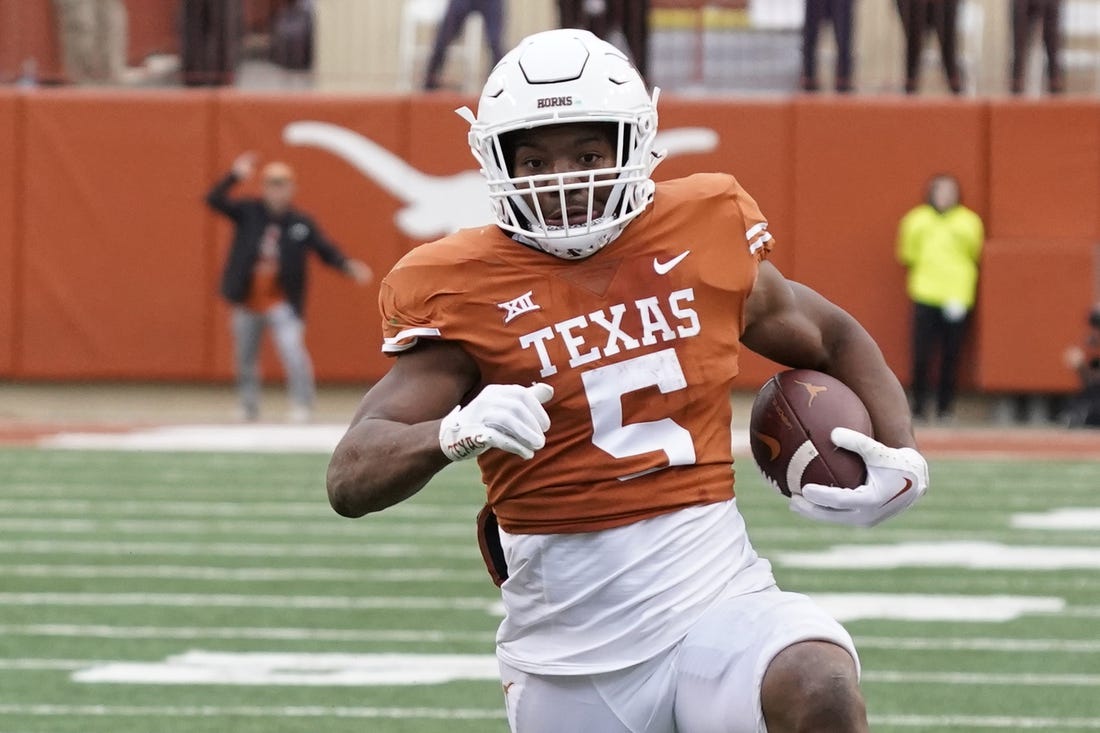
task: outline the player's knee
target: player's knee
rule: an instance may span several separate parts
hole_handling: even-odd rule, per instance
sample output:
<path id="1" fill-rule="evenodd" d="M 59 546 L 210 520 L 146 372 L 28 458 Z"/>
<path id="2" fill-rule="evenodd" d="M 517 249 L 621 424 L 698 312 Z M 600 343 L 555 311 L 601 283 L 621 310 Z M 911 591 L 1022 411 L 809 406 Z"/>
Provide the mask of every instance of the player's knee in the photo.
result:
<path id="1" fill-rule="evenodd" d="M 766 673 L 762 690 L 762 704 L 769 733 L 863 733 L 868 730 L 864 702 L 860 691 L 854 662 L 843 648 L 827 642 L 804 642 L 792 646 L 777 655 Z"/>
<path id="2" fill-rule="evenodd" d="M 867 730 L 865 705 L 854 676 L 835 676 L 825 677 L 819 674 L 816 679 L 806 682 L 794 697 L 793 706 L 798 712 L 796 724 L 791 730 L 801 733 L 829 731 L 837 733 L 858 733 Z"/>

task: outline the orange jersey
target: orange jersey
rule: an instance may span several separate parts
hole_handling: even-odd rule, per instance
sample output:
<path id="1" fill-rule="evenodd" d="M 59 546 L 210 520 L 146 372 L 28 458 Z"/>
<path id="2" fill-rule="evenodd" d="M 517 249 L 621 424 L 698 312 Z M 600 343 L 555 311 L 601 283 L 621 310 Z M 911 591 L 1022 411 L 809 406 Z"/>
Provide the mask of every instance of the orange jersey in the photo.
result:
<path id="1" fill-rule="evenodd" d="M 263 270 L 257 268 L 253 273 L 252 281 L 248 297 L 244 305 L 253 312 L 261 313 L 265 312 L 275 305 L 286 300 L 284 293 L 279 283 L 277 271 Z"/>
<path id="2" fill-rule="evenodd" d="M 279 282 L 279 240 L 283 231 L 278 224 L 268 224 L 262 236 L 257 259 L 253 268 L 252 279 L 248 297 L 245 303 L 246 307 L 255 312 L 265 312 L 275 305 L 286 300 L 285 295 Z"/>
<path id="3" fill-rule="evenodd" d="M 483 384 L 549 383 L 556 391 L 546 407 L 551 423 L 544 448 L 527 461 L 504 451 L 490 450 L 478 457 L 490 503 L 502 528 L 511 533 L 587 532 L 620 526 L 689 506 L 728 500 L 733 494 L 729 391 L 737 372 L 744 303 L 756 280 L 758 264 L 772 246 L 767 224 L 752 198 L 728 175 L 702 174 L 658 184 L 652 206 L 627 226 L 617 240 L 585 260 L 565 261 L 515 242 L 495 226 L 463 231 L 411 251 L 383 280 L 380 297 L 386 353 L 399 353 L 426 337 L 457 342 L 477 362 Z"/>

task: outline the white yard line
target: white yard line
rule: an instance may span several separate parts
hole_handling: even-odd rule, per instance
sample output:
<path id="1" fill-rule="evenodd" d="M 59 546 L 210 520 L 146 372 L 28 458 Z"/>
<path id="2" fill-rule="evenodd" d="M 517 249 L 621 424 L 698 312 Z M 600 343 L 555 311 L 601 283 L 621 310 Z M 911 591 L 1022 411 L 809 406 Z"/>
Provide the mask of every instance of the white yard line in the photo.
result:
<path id="1" fill-rule="evenodd" d="M 993 685 L 1031 687 L 1036 686 L 1078 687 L 1094 687 L 1100 685 L 1100 675 L 1081 674 L 975 673 L 942 672 L 938 671 L 914 672 L 895 670 L 869 670 L 862 675 L 863 682 L 878 683 L 911 684 L 916 683 L 962 685 Z M 130 660 L 60 659 L 50 658 L 0 658 L 0 670 L 27 671 L 73 671 L 102 665 L 129 664 Z M 471 658 L 483 659 L 489 667 L 495 666 L 495 658 L 492 654 L 466 655 Z M 390 654 L 383 656 L 399 658 L 403 656 Z M 222 656 L 234 656 L 230 653 Z M 293 666 L 288 662 L 284 666 Z M 414 657 L 421 655 L 408 655 Z"/>
<path id="2" fill-rule="evenodd" d="M 495 637 L 494 632 L 413 630 L 405 629 L 350 629 L 271 627 L 186 627 L 38 624 L 22 625 L 0 625 L 0 635 L 78 638 L 181 640 L 252 640 L 387 643 L 458 643 L 467 642 L 493 644 Z"/>
<path id="3" fill-rule="evenodd" d="M 95 667 L 142 667 L 157 668 L 185 663 L 216 671 L 227 667 L 252 669 L 259 667 L 302 672 L 331 671 L 337 667 L 377 667 L 380 662 L 393 668 L 412 669 L 417 665 L 453 665 L 453 679 L 476 679 L 495 678 L 496 662 L 494 654 L 436 655 L 383 653 L 383 654 L 255 652 L 245 653 L 196 651 L 162 661 L 146 662 L 43 658 L 0 658 L 0 670 L 25 671 L 64 671 L 85 670 Z M 1079 673 L 1000 673 L 890 670 L 869 670 L 862 676 L 866 683 L 962 685 L 1032 687 L 1042 686 L 1067 687 L 1100 687 L 1100 675 Z M 462 660 L 457 667 L 455 660 Z"/>
<path id="4" fill-rule="evenodd" d="M 252 557 L 313 557 L 398 558 L 424 557 L 437 558 L 481 558 L 473 540 L 468 545 L 454 546 L 438 546 L 430 542 L 419 544 L 381 544 L 357 541 L 349 537 L 347 542 L 340 544 L 299 543 L 289 542 L 284 544 L 266 543 L 103 541 L 0 540 L 0 554 L 94 555 L 118 555 Z"/>
<path id="5" fill-rule="evenodd" d="M 272 484 L 269 477 L 260 482 L 252 475 L 243 472 L 239 477 L 219 476 L 217 485 L 211 486 L 209 477 L 192 472 L 173 480 L 158 475 L 155 480 L 129 478 L 117 474 L 117 466 L 98 470 L 109 475 L 98 481 L 60 481 L 55 478 L 42 478 L 42 473 L 52 471 L 47 466 L 19 478 L 6 473 L 3 494 L 4 500 L 37 501 L 76 501 L 96 503 L 134 501 L 147 503 L 185 501 L 259 503 L 316 501 L 325 504 L 326 500 L 322 476 L 313 476 L 306 482 L 284 479 Z M 427 494 L 402 508 L 414 506 L 428 512 L 441 512 L 452 509 L 478 509 L 477 501 L 484 491 L 479 481 L 471 476 L 466 488 L 446 494 Z M 1045 509 L 1049 506 L 1049 500 L 1027 505 Z M 96 468 L 82 473 L 82 477 L 97 473 Z M 224 488 L 223 483 L 231 484 L 231 488 Z M 448 500 L 434 501 L 437 496 Z"/>
<path id="6" fill-rule="evenodd" d="M 136 429 L 125 432 L 63 432 L 40 438 L 37 445 L 46 448 L 83 450 L 201 452 L 286 453 L 329 454 L 348 428 L 341 424 L 287 425 L 261 423 L 242 425 L 209 424 L 170 425 Z"/>
<path id="7" fill-rule="evenodd" d="M 778 552 L 773 561 L 782 566 L 804 569 L 857 570 L 908 568 L 957 568 L 991 570 L 1029 571 L 1081 569 L 1086 570 L 1100 569 L 1100 547 L 1061 546 L 1053 545 L 1023 545 L 967 540 L 946 542 L 905 542 L 886 544 L 842 544 L 812 551 Z"/>
<path id="8" fill-rule="evenodd" d="M 1081 618 L 1100 618 L 1100 606 L 1069 606 L 1060 615 Z"/>
<path id="9" fill-rule="evenodd" d="M 300 500 L 311 495 L 305 492 L 298 492 L 299 500 L 290 499 L 275 501 L 266 496 L 258 501 L 246 496 L 237 501 L 186 498 L 188 488 L 182 487 L 169 498 L 139 497 L 118 498 L 108 497 L 91 499 L 70 497 L 42 498 L 40 492 L 37 496 L 0 498 L 0 514 L 10 517 L 32 518 L 51 517 L 70 517 L 90 519 L 126 517 L 151 519 L 159 517 L 231 518 L 258 519 L 303 518 L 335 520 L 336 516 L 330 508 L 322 492 L 318 491 L 314 500 Z M 446 505 L 415 502 L 396 506 L 386 511 L 386 517 L 413 522 L 434 520 L 446 523 L 472 523 L 480 507 L 475 496 L 469 504 Z M 923 509 L 920 516 L 927 526 L 895 529 L 885 525 L 882 530 L 918 532 L 939 532 L 941 526 L 957 523 L 960 517 L 959 508 L 945 509 Z M 799 527 L 785 521 L 776 525 L 761 524 L 757 529 L 788 532 L 797 538 Z M 978 506 L 972 508 L 978 520 L 988 515 L 988 509 Z M 1019 535 L 1020 527 L 1013 532 L 1007 526 L 1003 534 L 1008 536 Z M 1033 530 L 1040 534 L 1044 530 Z"/>
<path id="10" fill-rule="evenodd" d="M 1085 577 L 1081 574 L 1055 576 L 1050 573 L 1032 572 L 973 573 L 946 575 L 929 575 L 907 580 L 907 585 L 911 591 L 936 592 L 973 592 L 979 589 L 984 592 L 1007 592 L 1076 593 L 1100 590 L 1100 577 Z M 785 589 L 806 593 L 835 589 L 838 585 L 836 571 L 784 569 L 783 575 Z M 763 553 L 766 558 L 771 559 L 773 553 Z M 840 576 L 851 580 L 851 575 Z M 866 586 L 865 580 L 859 586 Z"/>
<path id="11" fill-rule="evenodd" d="M 990 651 L 1020 653 L 1044 653 L 1055 652 L 1093 654 L 1100 653 L 1100 641 L 1093 639 L 1034 639 L 953 637 L 935 638 L 913 637 L 856 637 L 855 642 L 858 649 L 869 649 L 927 651 Z"/>
<path id="12" fill-rule="evenodd" d="M 979 528 L 975 526 L 958 526 L 946 522 L 935 526 L 918 527 L 910 526 L 891 527 L 884 525 L 875 528 L 875 541 L 880 542 L 916 541 L 921 542 L 945 542 L 977 540 L 995 542 L 1024 542 L 1037 545 L 1051 544 L 1064 545 L 1072 543 L 1076 546 L 1089 548 L 1097 545 L 1087 535 L 1055 535 L 1051 533 L 1028 530 Z M 809 532 L 796 524 L 783 523 L 772 525 L 762 522 L 754 522 L 751 515 L 748 519 L 748 536 L 756 541 L 782 542 L 794 546 L 818 547 L 822 542 L 850 542 L 851 536 L 831 527 L 822 527 L 820 532 Z"/>
<path id="13" fill-rule="evenodd" d="M 222 503 L 228 500 L 242 504 L 314 501 L 324 507 L 326 500 L 319 478 L 316 484 L 290 485 L 249 485 L 235 482 L 231 490 L 214 488 L 197 482 L 197 477 L 192 475 L 178 481 L 138 483 L 114 486 L 105 494 L 103 483 L 82 481 L 67 483 L 44 481 L 36 474 L 19 479 L 9 476 L 3 488 L 3 500 L 8 501 L 33 502 L 83 502 L 101 505 L 126 501 L 139 501 L 150 506 L 165 502 L 205 502 Z M 1100 507 L 1088 506 L 1088 502 L 1097 500 L 1094 479 L 1086 485 L 1069 487 L 1060 484 L 1044 485 L 1028 484 L 1017 493 L 1007 490 L 1003 499 L 999 493 L 997 511 L 1007 513 L 1015 529 L 1041 532 L 1053 529 L 1071 529 L 1075 526 L 1054 527 L 1044 518 L 1050 514 L 1070 514 L 1063 508 L 1051 508 L 1051 496 L 1058 496 L 1059 500 L 1077 505 L 1087 514 L 1095 513 Z M 420 519 L 427 516 L 448 517 L 455 512 L 479 510 L 480 487 L 471 482 L 457 494 L 449 494 L 462 500 L 455 502 L 436 502 L 429 500 L 436 495 L 431 493 L 411 504 L 389 511 L 410 511 Z M 952 496 L 950 508 L 922 508 L 922 512 L 932 512 L 937 517 L 959 517 L 959 511 L 989 513 L 989 502 L 978 493 L 974 498 Z M 755 493 L 765 489 L 745 486 L 745 491 Z M 1073 524 L 1089 523 L 1086 517 Z M 1016 519 L 1035 516 L 1039 519 Z M 777 494 L 772 502 L 781 501 Z"/>
<path id="14" fill-rule="evenodd" d="M 22 625 L 0 625 L 0 635 L 89 638 L 205 640 L 209 639 L 244 640 L 324 641 L 343 642 L 446 643 L 464 642 L 493 643 L 494 632 L 439 631 L 404 629 L 389 630 L 275 627 L 202 627 L 46 624 Z M 1092 654 L 1100 653 L 1100 641 L 1092 639 L 1035 639 L 942 637 L 856 637 L 856 646 L 861 649 L 949 651 L 993 651 L 1015 653 L 1059 653 Z"/>
<path id="15" fill-rule="evenodd" d="M 0 670 L 5 671 L 73 671 L 97 665 L 110 664 L 114 663 L 118 660 L 66 659 L 38 658 L 0 658 Z"/>
<path id="16" fill-rule="evenodd" d="M 0 625 L 0 636 L 30 636 L 127 639 L 228 640 L 275 640 L 296 641 L 444 643 L 466 642 L 493 643 L 494 632 L 475 632 L 389 629 L 385 630 L 276 627 L 189 627 L 50 624 L 29 624 L 25 625 Z M 1100 641 L 1092 639 L 1033 639 L 946 637 L 855 637 L 856 646 L 860 649 L 927 651 L 985 651 L 1046 654 L 1051 653 L 1093 654 L 1100 653 Z"/>
<path id="17" fill-rule="evenodd" d="M 31 474 L 19 480 L 13 478 L 4 485 L 4 498 L 10 500 L 63 500 L 93 502 L 136 500 L 152 502 L 188 500 L 193 501 L 223 501 L 233 499 L 243 502 L 284 500 L 295 501 L 312 498 L 325 502 L 322 486 L 248 485 L 235 482 L 231 490 L 213 488 L 205 483 L 198 483 L 195 474 L 176 481 L 135 482 L 104 481 L 112 484 L 107 492 L 101 482 L 78 481 L 62 483 L 52 479 L 35 478 L 39 474 Z M 1050 503 L 1034 504 L 1038 508 L 1046 508 Z"/>
<path id="18" fill-rule="evenodd" d="M 0 704 L 0 715 L 39 717 L 269 717 L 324 718 L 471 720 L 499 720 L 505 717 L 503 709 L 451 708 L 367 707 L 281 706 L 183 706 Z M 910 727 L 927 730 L 947 728 L 985 728 L 1019 730 L 1038 729 L 1100 729 L 1100 718 L 943 715 L 871 715 L 871 725 Z"/>
<path id="19" fill-rule="evenodd" d="M 7 529 L 6 536 L 15 533 L 77 536 L 81 534 L 106 533 L 141 535 L 208 536 L 221 533 L 235 536 L 241 546 L 255 538 L 261 540 L 290 535 L 346 540 L 350 546 L 364 537 L 404 540 L 431 539 L 431 546 L 414 549 L 387 549 L 387 545 L 363 545 L 377 550 L 368 553 L 413 556 L 451 556 L 456 553 L 474 556 L 474 511 L 458 513 L 455 521 L 419 520 L 405 516 L 387 515 L 384 520 L 340 523 L 321 517 L 291 521 L 260 516 L 236 520 L 213 518 L 185 520 L 148 518 L 118 519 L 105 514 L 98 518 L 66 518 L 8 517 L 0 520 L 0 529 Z M 1096 545 L 1090 541 L 1075 545 L 1066 545 L 1073 536 L 1056 538 L 1051 533 L 1023 538 L 1020 530 L 921 529 L 880 527 L 876 529 L 876 539 L 897 542 L 946 543 L 981 541 L 993 543 L 1026 542 L 1035 547 L 1068 547 L 1079 553 L 1096 553 Z M 822 540 L 797 527 L 754 525 L 748 535 L 756 542 L 784 543 L 789 550 L 817 547 Z M 0 553 L 6 552 L 5 547 L 16 540 L 0 541 Z M 239 554 L 279 554 L 261 550 Z M 166 554 L 191 554 L 169 549 Z M 318 550 L 320 556 L 330 555 L 330 551 Z M 127 550 L 123 554 L 143 554 Z M 42 550 L 26 550 L 30 552 L 50 552 Z M 201 552 L 196 554 L 225 554 Z M 64 546 L 66 541 L 53 546 Z"/>
<path id="20" fill-rule="evenodd" d="M 92 684 L 245 685 L 249 686 L 346 687 L 443 684 L 456 681 L 488 681 L 500 683 L 499 663 L 493 654 L 435 654 L 316 652 L 233 652 L 193 649 L 151 662 L 112 662 L 105 665 L 90 665 L 75 672 L 71 681 Z"/>
<path id="21" fill-rule="evenodd" d="M 1007 729 L 1016 731 L 1034 729 L 1077 729 L 1100 730 L 1100 718 L 1021 717 L 999 716 L 943 715 L 913 715 L 896 714 L 892 715 L 871 715 L 869 721 L 872 726 L 912 727 L 927 731 L 949 728 L 980 728 Z"/>
<path id="22" fill-rule="evenodd" d="M 353 536 L 361 537 L 365 534 L 402 537 L 463 539 L 472 540 L 475 536 L 475 522 L 434 524 L 428 527 L 421 523 L 374 522 L 369 525 L 329 520 L 262 520 L 187 519 L 155 518 L 130 519 L 98 518 L 94 519 L 51 516 L 47 518 L 17 517 L 0 518 L 0 530 L 23 533 L 74 534 L 98 533 L 211 535 L 217 533 L 231 533 L 235 535 L 282 536 L 290 535 Z"/>
<path id="23" fill-rule="evenodd" d="M 112 516 L 119 515 L 143 517 L 152 513 L 175 517 L 220 517 L 256 519 L 270 517 L 276 517 L 333 519 L 334 515 L 320 492 L 315 501 L 258 501 L 150 500 L 116 499 L 89 500 L 81 499 L 0 499 L 0 514 L 9 516 L 21 514 L 32 516 L 78 515 L 82 517 Z M 387 515 L 393 518 L 415 519 L 419 518 L 475 521 L 477 506 L 461 506 L 421 505 L 413 503 L 393 508 Z M 183 495 L 187 489 L 181 489 Z"/>
<path id="24" fill-rule="evenodd" d="M 0 593 L 0 606 L 120 607 L 133 606 L 158 607 L 199 607 L 334 610 L 373 610 L 378 609 L 470 611 L 504 615 L 500 600 L 482 597 L 374 596 L 172 593 L 20 592 Z M 842 622 L 866 619 L 888 619 L 924 621 L 1008 621 L 1028 615 L 1060 613 L 1065 607 L 1065 601 L 1058 597 L 902 594 L 873 593 L 819 593 L 812 596 L 826 611 Z"/>
<path id="25" fill-rule="evenodd" d="M 29 704 L 0 704 L 0 715 L 25 716 L 108 717 L 254 717 L 403 719 L 466 720 L 495 720 L 505 718 L 503 706 L 499 709 L 451 708 L 286 706 L 241 706 L 93 705 Z"/>
<path id="26" fill-rule="evenodd" d="M 1047 674 L 1025 673 L 977 673 L 926 671 L 916 672 L 892 670 L 868 670 L 861 676 L 864 681 L 874 683 L 898 683 L 911 684 L 915 683 L 959 685 L 1002 685 L 1028 687 L 1035 686 L 1080 687 L 1093 687 L 1100 686 L 1100 674 Z"/>
<path id="27" fill-rule="evenodd" d="M 1022 513 L 1014 514 L 1011 518 L 1011 526 L 1023 529 L 1051 530 L 1061 532 L 1077 530 L 1082 531 L 1095 531 L 1100 528 L 1100 507 L 1060 507 L 1042 512 Z"/>
<path id="28" fill-rule="evenodd" d="M 811 598 L 833 617 L 842 622 L 870 619 L 885 619 L 926 622 L 931 621 L 978 621 L 1005 622 L 1036 614 L 1057 614 L 1067 607 L 1065 600 L 1059 597 L 1028 595 L 929 594 L 913 593 L 845 593 L 815 592 L 810 594 Z"/>
<path id="29" fill-rule="evenodd" d="M 475 597 L 453 597 L 439 598 L 423 596 L 383 597 L 280 595 L 259 595 L 176 593 L 79 593 L 51 592 L 29 593 L 0 593 L 0 606 L 66 606 L 89 607 L 145 606 L 158 607 L 204 607 L 338 610 L 365 610 L 382 609 L 474 611 L 490 612 L 499 604 L 499 600 Z"/>
<path id="30" fill-rule="evenodd" d="M 374 522 L 369 519 L 345 525 L 331 524 L 325 509 L 300 514 L 313 519 L 301 521 L 307 533 L 316 527 L 325 528 L 319 534 L 346 539 L 349 547 L 363 544 L 352 541 L 369 536 L 380 536 L 404 539 L 429 538 L 438 534 L 454 540 L 455 544 L 465 546 L 462 537 L 474 538 L 474 509 L 451 511 L 451 520 L 432 519 L 429 515 L 419 517 L 410 515 L 402 508 L 396 508 Z M 1050 544 L 1066 545 L 1074 536 L 1055 537 L 1050 533 L 1031 534 L 1025 540 L 1020 534 L 1028 530 L 980 530 L 962 527 L 952 529 L 896 528 L 885 526 L 876 529 L 876 539 L 883 541 L 955 542 L 961 540 L 999 542 L 1027 542 L 1038 547 L 1048 543 L 1045 538 L 1050 537 Z M 749 537 L 758 542 L 786 543 L 789 548 L 816 547 L 822 541 L 841 541 L 847 538 L 808 535 L 806 530 L 797 526 L 754 524 L 749 529 Z M 285 512 L 276 517 L 249 513 L 247 504 L 238 504 L 240 511 L 218 511 L 210 516 L 192 507 L 181 514 L 202 519 L 196 520 L 208 523 L 203 533 L 234 530 L 218 530 L 224 516 L 238 517 L 242 524 L 252 525 L 241 534 L 259 536 L 271 534 L 263 525 L 284 520 L 288 516 Z M 98 521 L 105 531 L 139 532 L 137 522 L 157 521 L 146 516 L 139 519 L 120 519 L 107 512 L 91 512 L 79 521 Z M 31 531 L 49 533 L 49 521 L 38 517 L 9 517 L 5 521 L 9 523 L 27 521 L 31 527 L 41 526 Z M 452 556 L 452 549 L 394 550 L 396 554 L 432 555 Z M 165 515 L 180 516 L 179 507 L 170 505 L 163 510 Z M 373 554 L 386 551 L 384 546 L 361 545 Z M 0 541 L 0 553 L 5 552 L 11 541 Z M 56 510 L 44 509 L 36 514 L 54 516 Z M 1081 541 L 1080 548 L 1095 548 L 1095 543 Z M 144 516 L 158 508 L 146 506 Z M 170 549 L 166 554 L 189 554 Z M 266 554 L 267 550 L 258 550 L 247 554 Z M 157 533 L 153 525 L 149 525 L 149 533 Z M 82 554 L 85 550 L 75 549 L 73 553 Z M 54 544 L 63 547 L 68 541 Z M 29 552 L 45 552 L 41 550 L 25 550 Z M 0 499 L 0 514 L 4 503 Z M 130 549 L 121 554 L 131 554 Z"/>
<path id="31" fill-rule="evenodd" d="M 285 567 L 231 567 L 151 564 L 138 565 L 0 564 L 0 577 L 158 579 L 247 582 L 292 581 L 335 581 L 391 583 L 403 584 L 433 582 L 485 584 L 489 576 L 482 570 L 461 570 L 437 567 L 363 568 Z M 1033 587 L 1048 592 L 1100 589 L 1100 578 L 1051 578 L 1044 574 L 1001 576 L 982 574 L 976 577 L 945 577 L 921 581 L 937 592 L 956 590 L 973 592 L 976 588 L 989 589 L 1020 590 Z M 836 587 L 832 576 L 826 576 L 818 571 L 795 571 L 784 573 L 788 586 L 806 593 L 816 587 Z"/>
<path id="32" fill-rule="evenodd" d="M 441 568 L 357 569 L 310 567 L 274 567 L 236 568 L 209 566 L 155 565 L 63 565 L 41 564 L 9 565 L 0 564 L 0 577 L 79 578 L 118 578 L 122 579 L 143 578 L 183 580 L 250 582 L 285 581 L 338 581 L 394 583 L 455 582 L 489 582 L 487 573 L 480 571 L 465 571 Z"/>

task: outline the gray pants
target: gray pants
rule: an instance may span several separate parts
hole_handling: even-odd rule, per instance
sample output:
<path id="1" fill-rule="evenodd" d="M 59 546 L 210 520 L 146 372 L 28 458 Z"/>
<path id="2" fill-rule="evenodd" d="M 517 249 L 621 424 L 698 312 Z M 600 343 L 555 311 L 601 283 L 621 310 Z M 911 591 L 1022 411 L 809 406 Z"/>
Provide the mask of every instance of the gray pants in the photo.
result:
<path id="1" fill-rule="evenodd" d="M 234 336 L 238 392 L 242 408 L 247 416 L 254 417 L 259 413 L 260 383 L 258 357 L 264 327 L 269 326 L 274 337 L 278 353 L 287 377 L 288 395 L 293 406 L 308 409 L 312 407 L 314 396 L 314 381 L 311 361 L 304 342 L 304 323 L 286 302 L 274 306 L 265 312 L 257 312 L 235 305 L 232 315 L 232 328 Z"/>
<path id="2" fill-rule="evenodd" d="M 66 74 L 73 83 L 114 83 L 119 81 L 127 65 L 127 28 L 128 20 L 126 7 L 121 0 L 54 0 L 54 6 L 58 19 L 59 37 Z"/>
<path id="3" fill-rule="evenodd" d="M 444 16 L 438 29 L 427 67 L 425 87 L 429 89 L 437 88 L 439 81 L 438 77 L 442 69 L 448 47 L 462 31 L 469 14 L 476 12 L 481 14 L 484 22 L 485 36 L 491 52 L 491 66 L 495 66 L 505 52 L 502 46 L 503 23 L 503 0 L 450 0 L 447 5 Z"/>

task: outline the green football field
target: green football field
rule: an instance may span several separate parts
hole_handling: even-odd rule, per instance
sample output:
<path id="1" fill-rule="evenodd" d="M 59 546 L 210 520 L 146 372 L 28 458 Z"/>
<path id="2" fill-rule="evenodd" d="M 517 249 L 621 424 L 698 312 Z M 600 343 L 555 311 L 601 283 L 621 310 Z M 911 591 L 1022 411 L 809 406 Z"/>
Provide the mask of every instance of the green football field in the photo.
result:
<path id="1" fill-rule="evenodd" d="M 481 567 L 472 528 L 481 491 L 473 466 L 453 466 L 406 506 L 354 522 L 333 515 L 323 493 L 323 455 L 79 452 L 10 448 L 0 450 L 0 733 L 247 732 L 289 731 L 399 733 L 506 732 L 499 683 L 491 678 L 497 594 Z M 1100 730 L 1100 463 L 951 460 L 933 461 L 933 490 L 914 511 L 884 526 L 864 532 L 816 525 L 793 515 L 746 463 L 739 476 L 739 501 L 758 551 L 774 560 L 780 585 L 811 594 L 844 620 L 862 652 L 865 690 L 875 731 Z"/>

